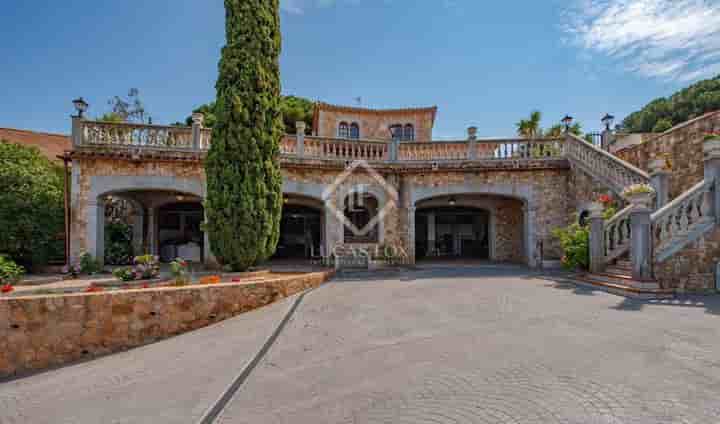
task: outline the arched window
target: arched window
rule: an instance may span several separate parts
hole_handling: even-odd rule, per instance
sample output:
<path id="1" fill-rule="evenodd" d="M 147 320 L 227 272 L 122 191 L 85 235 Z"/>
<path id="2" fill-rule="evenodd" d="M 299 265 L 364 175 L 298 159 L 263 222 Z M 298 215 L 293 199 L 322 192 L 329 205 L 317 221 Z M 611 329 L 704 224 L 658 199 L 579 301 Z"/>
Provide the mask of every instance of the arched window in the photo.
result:
<path id="1" fill-rule="evenodd" d="M 359 139 L 360 137 L 360 129 L 358 124 L 354 122 L 350 125 L 349 136 L 352 139 Z"/>
<path id="2" fill-rule="evenodd" d="M 338 137 L 341 138 L 348 138 L 349 136 L 349 128 L 347 123 L 342 121 L 339 125 L 338 130 Z"/>
<path id="3" fill-rule="evenodd" d="M 402 125 L 396 124 L 397 125 L 392 125 L 390 128 L 391 133 L 393 141 L 398 141 L 403 139 L 403 129 Z"/>
<path id="4" fill-rule="evenodd" d="M 403 140 L 410 141 L 414 141 L 414 135 L 415 137 L 414 130 L 414 126 L 411 124 L 406 124 L 404 128 Z"/>

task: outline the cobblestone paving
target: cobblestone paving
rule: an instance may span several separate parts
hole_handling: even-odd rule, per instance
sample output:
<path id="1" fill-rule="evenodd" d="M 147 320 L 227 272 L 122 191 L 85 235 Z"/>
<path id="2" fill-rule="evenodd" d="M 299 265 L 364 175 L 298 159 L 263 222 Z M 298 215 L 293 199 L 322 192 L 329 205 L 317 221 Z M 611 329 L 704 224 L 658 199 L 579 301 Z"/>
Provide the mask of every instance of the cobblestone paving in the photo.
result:
<path id="1" fill-rule="evenodd" d="M 720 302 L 713 298 L 685 299 L 673 302 L 645 303 L 540 279 L 519 268 L 486 266 L 478 269 L 425 270 L 400 277 L 379 277 L 374 281 L 339 281 L 309 295 L 273 348 L 218 420 L 223 423 L 558 423 L 720 423 Z"/>

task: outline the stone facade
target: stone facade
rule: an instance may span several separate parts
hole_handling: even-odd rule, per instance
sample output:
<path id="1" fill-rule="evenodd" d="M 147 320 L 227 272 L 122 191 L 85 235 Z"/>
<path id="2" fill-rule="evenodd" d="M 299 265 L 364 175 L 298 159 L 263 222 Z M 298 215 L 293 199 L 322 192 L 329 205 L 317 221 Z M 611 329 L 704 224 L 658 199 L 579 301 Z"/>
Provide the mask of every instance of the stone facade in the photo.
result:
<path id="1" fill-rule="evenodd" d="M 118 292 L 6 298 L 0 299 L 0 379 L 14 375 L 128 349 L 209 325 L 319 285 L 330 277 L 331 273 L 323 272 L 275 279 L 253 284 L 230 283 L 207 286 L 130 290 Z"/>
<path id="2" fill-rule="evenodd" d="M 437 110 L 437 107 L 375 110 L 357 107 L 338 106 L 318 103 L 315 110 L 314 123 L 314 135 L 322 137 L 338 137 L 338 125 L 342 122 L 349 124 L 358 123 L 360 131 L 359 139 L 391 140 L 392 138 L 389 128 L 394 125 L 413 125 L 415 141 L 432 141 L 432 131 Z"/>

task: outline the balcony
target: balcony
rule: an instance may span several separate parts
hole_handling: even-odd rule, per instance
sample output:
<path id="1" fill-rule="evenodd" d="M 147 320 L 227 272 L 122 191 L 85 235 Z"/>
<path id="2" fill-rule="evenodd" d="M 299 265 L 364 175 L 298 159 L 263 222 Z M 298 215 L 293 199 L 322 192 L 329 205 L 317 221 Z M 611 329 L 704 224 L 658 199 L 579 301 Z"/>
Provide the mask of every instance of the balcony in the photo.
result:
<path id="1" fill-rule="evenodd" d="M 416 142 L 408 142 L 369 140 L 356 140 L 297 135 L 285 135 L 280 142 L 281 159 L 285 161 L 316 161 L 344 163 L 348 161 L 361 160 L 391 164 L 411 164 L 480 161 L 504 161 L 565 159 L 565 139 L 504 139 Z M 201 159 L 210 147 L 212 131 L 197 124 L 190 127 L 101 122 L 75 119 L 73 123 L 73 152 L 112 154 L 116 156 L 154 157 L 158 155 L 189 156 Z"/>

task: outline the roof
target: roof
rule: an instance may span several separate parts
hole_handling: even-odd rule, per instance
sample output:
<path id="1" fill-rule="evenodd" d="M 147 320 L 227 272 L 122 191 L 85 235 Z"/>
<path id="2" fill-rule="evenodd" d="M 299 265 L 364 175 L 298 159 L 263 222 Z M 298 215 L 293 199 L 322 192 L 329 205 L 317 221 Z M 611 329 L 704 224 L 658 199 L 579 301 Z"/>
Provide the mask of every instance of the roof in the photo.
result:
<path id="1" fill-rule="evenodd" d="M 53 161 L 59 160 L 58 157 L 63 155 L 65 151 L 71 149 L 71 138 L 67 135 L 38 132 L 26 130 L 4 128 L 0 128 L 0 140 L 5 140 L 11 143 L 37 147 L 47 158 Z"/>
<path id="2" fill-rule="evenodd" d="M 335 105 L 322 102 L 316 102 L 316 111 L 320 110 L 356 113 L 372 113 L 383 114 L 408 113 L 423 112 L 432 113 L 432 122 L 434 123 L 437 111 L 437 106 L 425 107 L 396 108 L 392 109 L 378 109 L 368 108 L 349 106 Z"/>

